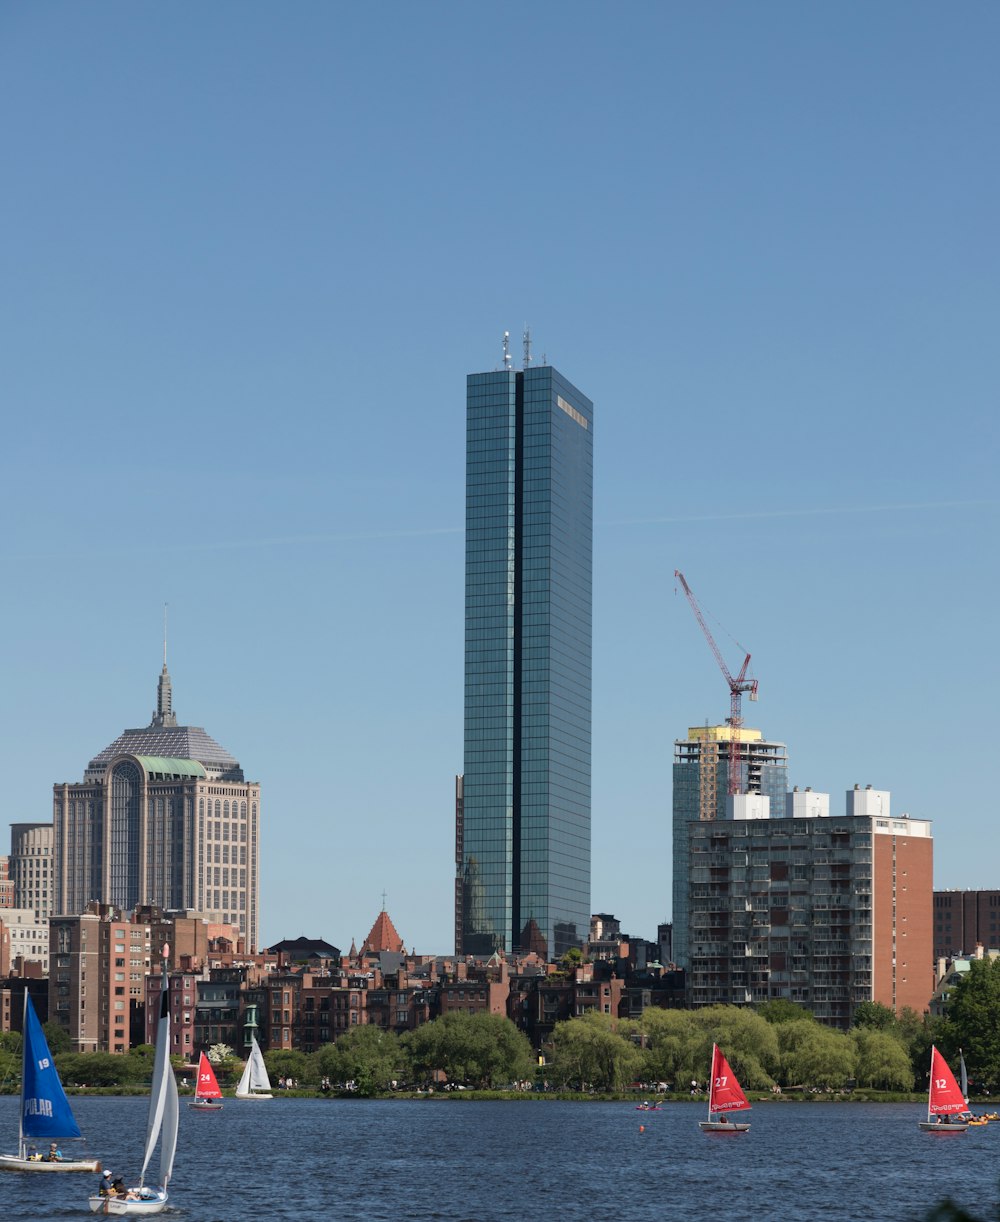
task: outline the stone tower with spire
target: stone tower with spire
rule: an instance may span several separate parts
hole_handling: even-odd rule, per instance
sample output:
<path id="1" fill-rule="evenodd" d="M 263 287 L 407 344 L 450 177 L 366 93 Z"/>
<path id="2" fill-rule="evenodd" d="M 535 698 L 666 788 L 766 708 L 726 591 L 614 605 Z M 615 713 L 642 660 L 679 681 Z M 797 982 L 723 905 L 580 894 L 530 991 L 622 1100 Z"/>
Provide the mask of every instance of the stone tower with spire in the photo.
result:
<path id="1" fill-rule="evenodd" d="M 163 666 L 158 680 L 156 708 L 147 727 L 127 729 L 89 761 L 82 782 L 54 785 L 54 915 L 78 915 L 94 900 L 128 912 L 142 905 L 201 914 L 213 925 L 229 927 L 227 933 L 251 952 L 260 944 L 259 861 L 261 798 L 260 783 L 246 781 L 240 762 L 200 727 L 179 724 L 172 706 L 172 688 L 164 642 Z"/>

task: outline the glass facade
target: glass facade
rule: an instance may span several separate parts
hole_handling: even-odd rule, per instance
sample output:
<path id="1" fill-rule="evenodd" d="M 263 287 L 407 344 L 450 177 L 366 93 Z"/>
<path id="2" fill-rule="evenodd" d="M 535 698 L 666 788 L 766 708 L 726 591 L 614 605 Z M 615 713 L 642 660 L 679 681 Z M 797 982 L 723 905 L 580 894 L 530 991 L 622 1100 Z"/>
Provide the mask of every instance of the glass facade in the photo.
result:
<path id="1" fill-rule="evenodd" d="M 550 366 L 469 375 L 467 389 L 465 752 L 457 920 L 464 954 L 528 948 L 556 958 L 588 937 L 590 910 L 590 850 L 593 405 Z"/>
<path id="2" fill-rule="evenodd" d="M 111 785 L 111 818 L 110 903 L 123 910 L 132 911 L 139 902 L 139 853 L 141 820 L 142 778 L 138 766 L 130 761 L 123 761 L 114 768 Z"/>

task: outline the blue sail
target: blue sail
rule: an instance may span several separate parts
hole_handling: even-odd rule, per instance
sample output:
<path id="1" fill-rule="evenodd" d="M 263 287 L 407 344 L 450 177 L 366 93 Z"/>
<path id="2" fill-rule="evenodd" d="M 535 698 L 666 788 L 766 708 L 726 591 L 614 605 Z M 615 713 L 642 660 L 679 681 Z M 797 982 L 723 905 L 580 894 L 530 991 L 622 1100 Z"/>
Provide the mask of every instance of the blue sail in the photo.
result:
<path id="1" fill-rule="evenodd" d="M 26 995 L 23 1038 L 22 1095 L 22 1136 L 28 1138 L 75 1138 L 81 1135 L 61 1083 L 43 1031 L 29 997 Z"/>

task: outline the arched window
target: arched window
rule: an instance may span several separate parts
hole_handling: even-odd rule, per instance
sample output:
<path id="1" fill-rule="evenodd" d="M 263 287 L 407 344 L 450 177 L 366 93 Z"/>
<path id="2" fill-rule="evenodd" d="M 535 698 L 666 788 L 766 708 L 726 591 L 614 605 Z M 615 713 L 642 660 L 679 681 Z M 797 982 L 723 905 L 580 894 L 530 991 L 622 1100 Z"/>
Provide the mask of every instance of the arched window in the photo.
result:
<path id="1" fill-rule="evenodd" d="M 124 910 L 133 910 L 139 902 L 139 877 L 140 873 L 139 850 L 141 814 L 142 777 L 138 766 L 130 760 L 123 760 L 114 767 L 111 780 L 110 875 L 110 892 L 108 898 L 111 904 Z"/>

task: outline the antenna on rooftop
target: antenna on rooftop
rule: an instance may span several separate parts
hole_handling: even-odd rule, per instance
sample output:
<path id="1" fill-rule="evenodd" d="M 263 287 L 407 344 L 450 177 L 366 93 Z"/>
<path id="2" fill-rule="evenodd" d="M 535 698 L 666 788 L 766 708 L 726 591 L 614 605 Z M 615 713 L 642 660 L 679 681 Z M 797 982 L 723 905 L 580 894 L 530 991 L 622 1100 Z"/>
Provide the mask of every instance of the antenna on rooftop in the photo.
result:
<path id="1" fill-rule="evenodd" d="M 163 609 L 163 665 L 165 669 L 167 665 L 167 615 L 168 603 L 165 601 Z"/>
<path id="2" fill-rule="evenodd" d="M 523 366 L 526 370 L 531 364 L 532 359 L 531 352 L 531 337 L 530 328 L 525 324 L 523 335 Z"/>
<path id="3" fill-rule="evenodd" d="M 509 339 L 510 335 L 509 331 L 505 330 L 502 343 L 503 349 L 503 366 L 505 371 L 509 371 L 511 367 L 511 359 Z"/>

